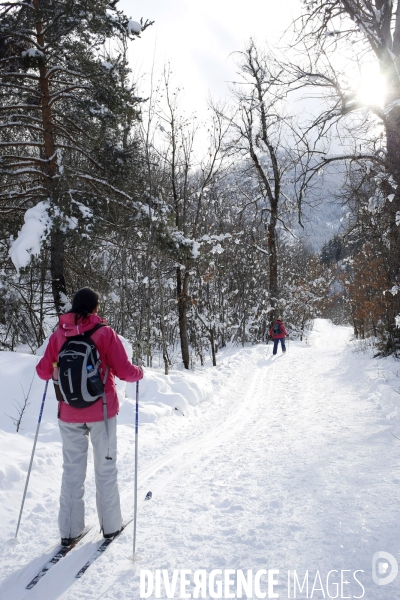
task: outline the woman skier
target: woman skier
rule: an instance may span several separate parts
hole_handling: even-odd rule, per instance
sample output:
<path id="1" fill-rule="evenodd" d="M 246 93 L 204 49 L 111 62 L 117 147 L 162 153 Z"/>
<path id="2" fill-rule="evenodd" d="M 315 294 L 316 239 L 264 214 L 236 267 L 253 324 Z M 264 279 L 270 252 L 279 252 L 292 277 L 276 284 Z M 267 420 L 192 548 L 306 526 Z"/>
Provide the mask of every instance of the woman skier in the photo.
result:
<path id="1" fill-rule="evenodd" d="M 116 415 L 120 411 L 114 376 L 131 383 L 143 378 L 142 368 L 132 364 L 116 332 L 98 316 L 99 294 L 90 288 L 81 288 L 74 296 L 71 311 L 60 316 L 58 329 L 51 335 L 44 355 L 36 367 L 38 376 L 45 380 L 53 378 L 59 403 L 58 415 L 63 449 L 63 470 L 58 521 L 62 546 L 68 546 L 81 534 L 85 527 L 84 486 L 87 466 L 88 440 L 90 434 L 93 451 L 96 488 L 96 503 L 101 529 L 105 538 L 114 537 L 122 528 L 122 519 L 117 479 L 117 426 Z"/>
<path id="2" fill-rule="evenodd" d="M 277 350 L 280 340 L 282 348 L 282 352 L 286 353 L 285 338 L 289 335 L 285 328 L 281 318 L 278 318 L 275 323 L 272 327 L 269 333 L 270 336 L 273 340 L 274 344 L 273 351 L 273 355 L 277 355 Z"/>

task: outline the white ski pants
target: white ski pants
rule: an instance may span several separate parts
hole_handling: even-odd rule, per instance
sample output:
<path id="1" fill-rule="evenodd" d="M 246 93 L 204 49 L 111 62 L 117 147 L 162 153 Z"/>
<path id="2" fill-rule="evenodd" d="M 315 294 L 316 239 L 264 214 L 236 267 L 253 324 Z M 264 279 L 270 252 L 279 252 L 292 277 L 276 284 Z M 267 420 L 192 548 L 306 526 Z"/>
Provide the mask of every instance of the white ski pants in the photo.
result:
<path id="1" fill-rule="evenodd" d="M 101 528 L 105 534 L 112 533 L 120 529 L 122 525 L 122 519 L 117 479 L 117 468 L 116 463 L 117 453 L 116 416 L 108 420 L 109 432 L 108 440 L 104 421 L 89 423 L 69 423 L 58 420 L 63 446 L 63 473 L 60 499 L 59 528 L 61 537 L 77 537 L 85 527 L 84 485 L 87 468 L 88 440 L 90 434 L 93 450 L 96 488 L 96 500 L 98 516 Z M 109 445 L 111 460 L 106 460 Z"/>

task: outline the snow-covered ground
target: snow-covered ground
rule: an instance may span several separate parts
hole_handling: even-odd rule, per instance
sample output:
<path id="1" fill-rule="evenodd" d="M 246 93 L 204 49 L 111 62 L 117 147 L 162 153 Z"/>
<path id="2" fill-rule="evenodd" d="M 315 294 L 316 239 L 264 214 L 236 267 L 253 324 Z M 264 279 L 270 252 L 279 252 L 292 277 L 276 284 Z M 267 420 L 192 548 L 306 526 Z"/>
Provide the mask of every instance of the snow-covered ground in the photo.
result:
<path id="1" fill-rule="evenodd" d="M 228 349 L 218 353 L 218 366 L 187 373 L 175 371 L 168 377 L 149 369 L 141 386 L 141 415 L 139 469 L 138 562 L 132 562 L 132 524 L 79 581 L 73 577 L 102 539 L 97 527 L 29 592 L 24 588 L 48 558 L 58 539 L 57 515 L 61 470 L 61 449 L 56 420 L 56 404 L 52 392 L 47 399 L 18 544 L 6 542 L 14 535 L 44 383 L 34 378 L 27 411 L 22 420 L 22 434 L 13 433 L 13 405 L 29 387 L 37 357 L 13 353 L 0 353 L 0 435 L 1 451 L 0 474 L 0 578 L 0 598 L 5 600 L 62 598 L 72 600 L 139 598 L 139 571 L 167 569 L 171 580 L 174 569 L 188 569 L 193 573 L 203 568 L 208 578 L 211 571 L 276 569 L 274 591 L 281 598 L 293 597 L 293 580 L 289 597 L 287 573 L 295 570 L 301 585 L 308 569 L 309 591 L 297 592 L 296 598 L 362 597 L 371 600 L 397 600 L 400 596 L 400 575 L 389 585 L 376 585 L 372 580 L 372 556 L 379 551 L 389 552 L 400 563 L 399 489 L 400 480 L 400 432 L 399 410 L 400 364 L 393 359 L 372 360 L 370 353 L 354 352 L 359 344 L 350 341 L 351 329 L 334 325 L 318 319 L 307 343 L 291 342 L 287 354 L 272 358 L 265 346 Z M 120 384 L 122 404 L 119 420 L 119 472 L 124 515 L 132 514 L 134 467 L 134 386 Z M 93 472 L 89 464 L 86 491 L 88 524 L 96 520 Z M 154 494 L 151 502 L 142 502 L 148 489 Z M 391 571 L 383 562 L 380 578 Z M 261 579 L 261 590 L 267 590 L 265 577 Z M 350 584 L 333 585 L 342 578 Z M 167 598 L 163 582 L 160 597 Z M 181 597 L 179 584 L 174 597 Z M 193 592 L 193 582 L 186 589 Z"/>

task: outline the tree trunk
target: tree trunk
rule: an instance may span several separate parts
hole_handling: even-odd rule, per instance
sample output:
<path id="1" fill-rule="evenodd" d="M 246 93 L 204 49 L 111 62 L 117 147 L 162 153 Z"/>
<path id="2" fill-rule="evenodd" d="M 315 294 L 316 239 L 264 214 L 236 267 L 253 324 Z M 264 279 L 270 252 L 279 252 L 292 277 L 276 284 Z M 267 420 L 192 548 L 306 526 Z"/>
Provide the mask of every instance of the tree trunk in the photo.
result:
<path id="1" fill-rule="evenodd" d="M 270 326 L 271 328 L 278 316 L 277 312 L 278 286 L 278 259 L 277 250 L 276 229 L 278 213 L 278 206 L 277 202 L 271 202 L 271 214 L 270 221 L 268 225 L 268 240 L 269 262 L 269 275 L 270 301 L 272 308 L 270 312 Z"/>
<path id="2" fill-rule="evenodd" d="M 150 271 L 148 270 L 149 275 L 148 280 L 147 308 L 146 317 L 147 336 L 146 353 L 146 363 L 147 367 L 152 367 L 151 340 L 151 314 L 152 296 L 150 275 Z"/>
<path id="3" fill-rule="evenodd" d="M 45 337 L 45 333 L 43 323 L 44 325 L 44 312 L 45 292 L 46 282 L 47 260 L 47 251 L 44 256 L 40 270 L 41 277 L 40 284 L 41 284 L 40 289 L 40 301 L 39 316 L 40 330 L 38 342 L 38 346 L 42 345 L 44 341 Z"/>
<path id="4" fill-rule="evenodd" d="M 39 69 L 39 84 L 41 95 L 41 105 L 43 132 L 44 157 L 47 161 L 47 176 L 46 185 L 52 210 L 56 203 L 56 198 L 57 194 L 56 190 L 55 177 L 57 174 L 57 156 L 52 117 L 51 98 L 48 71 L 46 64 Z M 55 221 L 51 235 L 51 267 L 52 289 L 55 308 L 59 316 L 63 310 L 66 297 L 66 288 L 64 270 L 64 233 L 60 230 L 59 225 Z M 39 0 L 34 0 L 34 7 L 38 14 L 38 19 L 36 22 L 36 36 L 39 47 L 45 48 L 45 40 L 43 32 L 43 24 L 40 20 L 40 6 Z"/>
<path id="5" fill-rule="evenodd" d="M 215 343 L 215 326 L 213 325 L 210 329 L 210 337 L 212 356 L 212 364 L 213 366 L 217 366 L 216 360 Z"/>
<path id="6" fill-rule="evenodd" d="M 182 275 L 180 267 L 177 267 L 177 298 L 178 308 L 179 328 L 181 349 L 182 359 L 185 369 L 189 369 L 189 348 L 187 326 L 187 302 L 189 279 L 189 274 L 186 270 L 182 281 Z"/>
<path id="7" fill-rule="evenodd" d="M 162 311 L 162 314 L 160 320 L 160 326 L 162 341 L 162 349 L 164 365 L 164 371 L 165 375 L 168 375 L 169 371 L 169 367 L 166 342 L 165 330 L 164 315 L 164 311 Z"/>
<path id="8" fill-rule="evenodd" d="M 304 312 L 303 314 L 301 326 L 301 330 L 300 341 L 303 341 L 303 337 L 305 326 L 306 319 L 306 315 Z"/>
<path id="9" fill-rule="evenodd" d="M 167 346 L 165 326 L 165 316 L 164 293 L 161 281 L 159 263 L 157 263 L 157 275 L 159 287 L 160 299 L 161 316 L 160 317 L 160 326 L 162 342 L 162 348 L 164 365 L 165 375 L 168 375 L 169 371 L 169 363 L 167 350 Z"/>
<path id="10" fill-rule="evenodd" d="M 359 333 L 357 325 L 355 318 L 353 318 L 353 324 L 354 334 L 357 340 L 359 337 Z"/>
<path id="11" fill-rule="evenodd" d="M 64 272 L 64 234 L 57 227 L 51 231 L 51 257 L 50 261 L 51 265 L 51 274 L 53 298 L 57 314 L 59 315 L 63 312 L 66 296 L 66 286 Z"/>
<path id="12" fill-rule="evenodd" d="M 390 173 L 397 186 L 395 196 L 391 202 L 387 200 L 387 207 L 390 217 L 390 232 L 389 236 L 390 242 L 390 283 L 394 285 L 399 283 L 400 255 L 399 228 L 396 224 L 396 218 L 397 214 L 400 210 L 400 107 L 395 107 L 390 112 L 390 116 L 387 121 L 386 125 L 387 145 L 387 159 Z"/>

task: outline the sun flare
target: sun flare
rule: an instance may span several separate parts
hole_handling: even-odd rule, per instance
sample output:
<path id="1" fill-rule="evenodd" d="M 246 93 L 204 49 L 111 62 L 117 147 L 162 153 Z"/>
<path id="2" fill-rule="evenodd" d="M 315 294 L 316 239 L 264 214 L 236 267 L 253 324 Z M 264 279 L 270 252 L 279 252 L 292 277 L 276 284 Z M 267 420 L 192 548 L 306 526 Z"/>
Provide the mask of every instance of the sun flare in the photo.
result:
<path id="1" fill-rule="evenodd" d="M 360 84 L 359 84 L 357 96 L 360 101 L 367 106 L 378 106 L 383 107 L 385 99 L 386 89 L 385 81 L 380 72 L 379 67 L 375 64 L 366 64 L 361 69 Z"/>

